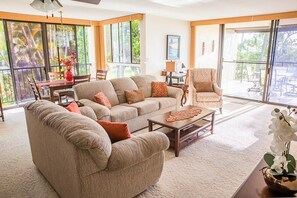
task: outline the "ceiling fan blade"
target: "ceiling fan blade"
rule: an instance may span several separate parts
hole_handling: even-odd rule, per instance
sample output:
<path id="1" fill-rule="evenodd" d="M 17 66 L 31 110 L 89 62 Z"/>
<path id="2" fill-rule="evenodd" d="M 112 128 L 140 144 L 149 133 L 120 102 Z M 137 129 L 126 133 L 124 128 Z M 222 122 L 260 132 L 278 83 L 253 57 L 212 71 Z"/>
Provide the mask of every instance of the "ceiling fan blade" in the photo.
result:
<path id="1" fill-rule="evenodd" d="M 93 4 L 98 5 L 99 4 L 101 0 L 74 0 L 72 1 L 76 1 L 80 2 Z"/>

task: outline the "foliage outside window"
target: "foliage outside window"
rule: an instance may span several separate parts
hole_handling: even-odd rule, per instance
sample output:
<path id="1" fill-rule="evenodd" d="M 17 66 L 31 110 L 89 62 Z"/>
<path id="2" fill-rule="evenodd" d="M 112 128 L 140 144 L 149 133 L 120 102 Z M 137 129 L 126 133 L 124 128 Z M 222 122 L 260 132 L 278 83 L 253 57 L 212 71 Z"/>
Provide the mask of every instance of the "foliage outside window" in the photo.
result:
<path id="1" fill-rule="evenodd" d="M 125 63 L 140 64 L 140 21 L 135 20 L 133 21 L 125 22 L 108 25 L 105 25 L 104 29 L 105 31 L 105 46 L 106 58 L 107 62 L 112 63 Z"/>

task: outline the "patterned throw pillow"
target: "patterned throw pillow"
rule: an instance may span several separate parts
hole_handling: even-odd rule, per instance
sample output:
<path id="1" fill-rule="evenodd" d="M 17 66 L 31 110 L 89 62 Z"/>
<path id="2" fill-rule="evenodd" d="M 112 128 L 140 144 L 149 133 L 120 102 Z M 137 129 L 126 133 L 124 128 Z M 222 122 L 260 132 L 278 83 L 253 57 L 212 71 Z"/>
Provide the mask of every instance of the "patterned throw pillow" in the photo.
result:
<path id="1" fill-rule="evenodd" d="M 212 82 L 196 82 L 195 81 L 194 86 L 196 90 L 196 92 L 213 92 L 213 87 Z"/>
<path id="2" fill-rule="evenodd" d="M 66 108 L 69 112 L 73 112 L 76 113 L 81 114 L 80 110 L 76 102 L 74 101 L 70 103 Z"/>
<path id="3" fill-rule="evenodd" d="M 106 96 L 103 92 L 101 92 L 97 93 L 94 97 L 94 100 L 98 103 L 107 107 L 110 109 L 111 109 L 111 104 Z"/>
<path id="4" fill-rule="evenodd" d="M 127 139 L 131 137 L 131 134 L 126 123 L 115 122 L 111 122 L 99 120 L 97 120 L 97 124 L 98 122 L 105 130 L 110 138 L 112 142 L 115 142 Z"/>
<path id="5" fill-rule="evenodd" d="M 144 97 L 143 90 L 139 89 L 137 90 L 126 90 L 124 91 L 127 101 L 128 104 L 132 104 L 137 102 L 144 101 Z"/>
<path id="6" fill-rule="evenodd" d="M 166 97 L 168 96 L 167 83 L 165 82 L 153 82 L 151 83 L 152 89 L 152 97 Z"/>

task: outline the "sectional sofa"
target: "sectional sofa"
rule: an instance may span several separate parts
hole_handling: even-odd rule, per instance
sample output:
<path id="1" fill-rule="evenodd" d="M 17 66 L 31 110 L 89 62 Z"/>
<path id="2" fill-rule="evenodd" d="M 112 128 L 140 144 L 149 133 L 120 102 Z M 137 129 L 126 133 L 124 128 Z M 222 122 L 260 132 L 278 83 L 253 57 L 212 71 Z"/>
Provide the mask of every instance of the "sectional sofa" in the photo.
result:
<path id="1" fill-rule="evenodd" d="M 97 117 L 97 119 L 115 122 L 123 122 L 127 123 L 130 131 L 132 132 L 148 126 L 147 119 L 155 115 L 168 112 L 179 108 L 181 99 L 183 92 L 181 89 L 167 86 L 168 93 L 168 97 L 152 97 L 151 90 L 151 82 L 156 80 L 155 76 L 149 75 L 143 75 L 141 76 L 134 76 L 130 78 L 120 78 L 109 80 L 96 81 L 75 85 L 74 89 L 77 99 L 86 106 L 92 107 Z M 144 101 L 131 104 L 127 103 L 124 93 L 125 90 L 134 90 L 137 89 L 142 89 L 145 97 Z M 94 95 L 101 91 L 107 96 L 112 106 L 111 109 L 99 104 L 94 101 Z"/>

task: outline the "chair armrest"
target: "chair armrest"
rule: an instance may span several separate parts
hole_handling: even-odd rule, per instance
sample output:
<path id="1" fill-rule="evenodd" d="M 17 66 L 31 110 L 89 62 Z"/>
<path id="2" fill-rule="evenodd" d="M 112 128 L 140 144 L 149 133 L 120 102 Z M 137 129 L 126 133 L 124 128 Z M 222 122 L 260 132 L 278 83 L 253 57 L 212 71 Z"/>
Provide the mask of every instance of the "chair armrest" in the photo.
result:
<path id="1" fill-rule="evenodd" d="M 80 99 L 79 101 L 86 106 L 88 106 L 92 108 L 96 115 L 97 119 L 101 119 L 103 118 L 111 115 L 111 113 L 110 109 L 109 109 L 105 106 L 99 104 L 88 99 Z"/>
<path id="2" fill-rule="evenodd" d="M 94 120 L 97 120 L 97 117 L 94 111 L 91 107 L 87 106 L 81 106 L 83 107 L 79 107 L 79 109 L 81 113 L 81 114 Z"/>
<path id="3" fill-rule="evenodd" d="M 111 171 L 120 170 L 139 163 L 146 160 L 155 154 L 163 151 L 169 148 L 169 139 L 163 132 L 155 132 L 150 132 L 131 137 L 132 138 L 121 141 L 112 144 L 112 152 L 107 166 L 107 170 Z"/>
<path id="4" fill-rule="evenodd" d="M 213 83 L 213 87 L 215 92 L 216 93 L 220 96 L 222 96 L 223 89 L 222 89 L 215 83 Z"/>

